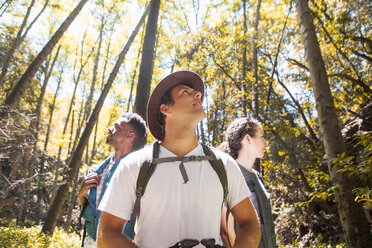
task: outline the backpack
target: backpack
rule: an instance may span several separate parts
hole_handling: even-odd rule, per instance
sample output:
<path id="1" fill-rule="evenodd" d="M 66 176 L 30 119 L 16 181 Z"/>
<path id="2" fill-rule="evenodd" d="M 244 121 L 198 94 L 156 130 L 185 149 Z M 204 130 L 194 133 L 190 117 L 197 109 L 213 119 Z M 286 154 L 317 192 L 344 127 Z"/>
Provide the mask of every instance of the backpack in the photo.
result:
<path id="1" fill-rule="evenodd" d="M 152 157 L 151 161 L 146 160 L 142 165 L 139 172 L 137 179 L 136 186 L 136 198 L 132 214 L 129 221 L 128 221 L 131 226 L 131 230 L 133 235 L 135 234 L 134 229 L 135 223 L 138 216 L 139 216 L 140 210 L 141 197 L 144 195 L 148 182 L 155 170 L 158 163 L 181 161 L 180 170 L 183 178 L 186 183 L 188 180 L 187 175 L 185 171 L 183 163 L 194 161 L 199 161 L 208 160 L 210 164 L 218 176 L 220 181 L 223 188 L 223 198 L 227 205 L 228 185 L 227 177 L 224 165 L 221 159 L 218 159 L 209 147 L 203 144 L 202 144 L 204 156 L 173 157 L 159 158 L 159 143 L 155 140 L 153 147 Z"/>

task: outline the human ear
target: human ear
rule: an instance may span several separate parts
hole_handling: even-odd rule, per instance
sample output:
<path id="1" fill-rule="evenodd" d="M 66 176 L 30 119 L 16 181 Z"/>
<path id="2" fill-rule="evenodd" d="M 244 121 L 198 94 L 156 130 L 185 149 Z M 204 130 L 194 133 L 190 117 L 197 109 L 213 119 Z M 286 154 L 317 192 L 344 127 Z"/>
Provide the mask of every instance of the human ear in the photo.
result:
<path id="1" fill-rule="evenodd" d="M 167 105 L 163 104 L 160 106 L 160 112 L 165 115 L 167 115 L 167 114 L 169 111 L 169 107 Z"/>

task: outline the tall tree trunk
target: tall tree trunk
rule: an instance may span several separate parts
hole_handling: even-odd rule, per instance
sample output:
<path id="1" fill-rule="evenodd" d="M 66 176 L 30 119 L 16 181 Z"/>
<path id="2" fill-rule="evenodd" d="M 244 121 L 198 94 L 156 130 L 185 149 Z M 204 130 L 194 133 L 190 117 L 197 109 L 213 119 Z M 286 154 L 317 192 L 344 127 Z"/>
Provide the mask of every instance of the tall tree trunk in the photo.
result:
<path id="1" fill-rule="evenodd" d="M 244 34 L 243 39 L 243 47 L 242 66 L 242 87 L 245 93 L 248 93 L 247 90 L 246 70 L 247 64 L 247 60 L 246 56 L 247 52 L 247 44 L 246 40 L 247 26 L 246 4 L 246 0 L 243 0 L 243 30 Z M 244 116 L 247 116 L 247 108 L 246 103 L 247 105 L 246 97 L 244 97 L 242 98 L 243 102 L 242 101 L 243 108 L 243 112 Z M 247 94 L 244 94 L 244 95 L 245 96 Z"/>
<path id="2" fill-rule="evenodd" d="M 83 112 L 84 112 L 84 116 L 83 118 L 85 118 L 85 113 L 83 110 L 84 108 L 84 100 L 82 96 L 82 98 L 77 124 L 77 128 L 75 136 L 74 142 L 72 143 L 72 131 L 71 133 L 69 145 L 68 149 L 68 153 L 69 155 L 72 153 L 76 146 L 77 141 L 80 136 L 81 129 L 82 127 L 82 123 L 86 124 L 84 120 L 82 120 L 82 116 Z M 87 32 L 87 29 L 82 40 L 82 48 L 80 60 L 80 68 L 78 74 L 76 78 L 76 82 L 79 82 L 84 68 L 87 64 L 94 51 L 94 45 L 91 50 L 84 62 L 83 61 L 83 55 L 84 57 L 83 49 Z M 85 91 L 85 87 L 83 87 L 84 90 L 82 95 L 84 96 Z M 72 126 L 74 122 L 72 120 Z M 70 149 L 71 147 L 71 143 L 72 145 L 72 149 Z"/>
<path id="3" fill-rule="evenodd" d="M 274 75 L 277 70 L 278 61 L 280 52 L 280 49 L 282 45 L 286 28 L 290 13 L 291 13 L 292 9 L 292 2 L 291 0 L 289 8 L 283 27 L 281 31 L 281 34 L 276 51 L 277 51 L 275 57 L 274 61 L 273 63 L 270 55 L 269 58 L 272 64 L 273 64 L 273 68 L 270 79 L 269 87 L 266 100 L 266 107 L 265 112 L 268 112 L 270 106 L 270 102 L 273 82 L 274 80 Z"/>
<path id="4" fill-rule="evenodd" d="M 57 194 L 48 211 L 47 215 L 45 219 L 45 223 L 42 229 L 42 232 L 49 235 L 53 234 L 58 219 L 61 214 L 64 203 L 69 190 L 70 185 L 74 175 L 76 174 L 80 167 L 80 163 L 84 149 L 89 139 L 91 133 L 96 122 L 105 99 L 110 89 L 122 63 L 123 63 L 125 56 L 129 49 L 137 34 L 147 15 L 149 11 L 149 7 L 147 7 L 135 29 L 132 33 L 123 49 L 119 55 L 115 65 L 111 73 L 107 82 L 104 87 L 100 96 L 91 114 L 77 146 L 74 152 L 68 165 L 69 170 L 66 174 L 65 179 L 58 189 Z"/>
<path id="5" fill-rule="evenodd" d="M 109 41 L 107 47 L 105 59 L 104 58 L 105 63 L 104 63 L 102 75 L 101 80 L 101 84 L 100 91 L 102 91 L 104 86 L 106 69 L 107 69 L 107 64 L 109 60 L 109 54 L 111 42 L 112 35 L 114 27 L 114 25 L 112 25 L 110 31 Z M 99 117 L 98 115 L 95 127 L 95 131 L 93 141 L 93 145 L 89 162 L 88 166 L 89 165 L 90 167 L 93 163 L 94 158 L 96 154 L 97 148 L 100 144 L 100 141 L 98 145 L 97 142 L 97 134 L 99 122 L 98 123 Z"/>
<path id="6" fill-rule="evenodd" d="M 80 61 L 79 69 L 76 75 L 75 74 L 76 69 L 78 61 L 77 56 L 76 57 L 74 64 L 74 69 L 73 80 L 75 84 L 72 96 L 70 102 L 69 108 L 65 122 L 61 138 L 62 137 L 63 139 L 67 131 L 68 124 L 70 119 L 71 113 L 74 113 L 73 109 L 75 102 L 75 98 L 78 85 L 80 83 L 80 79 L 83 72 L 83 70 L 87 64 L 91 55 L 92 55 L 94 48 L 92 48 L 90 53 L 87 56 L 85 60 L 83 60 L 84 56 L 84 47 L 87 30 L 86 30 L 83 36 L 81 43 L 81 52 L 79 61 Z M 51 201 L 52 203 L 57 192 L 59 171 L 61 163 L 62 145 L 59 145 L 57 157 L 57 161 L 56 166 L 54 173 L 54 178 L 51 196 Z M 69 154 L 71 143 L 72 135 L 72 131 L 71 133 L 70 140 L 67 154 Z M 71 127 L 71 129 L 73 129 L 74 121 L 72 116 Z M 78 55 L 78 48 L 76 48 L 76 55 L 77 53 Z"/>
<path id="7" fill-rule="evenodd" d="M 88 118 L 91 111 L 92 101 L 95 87 L 97 79 L 97 75 L 99 62 L 101 49 L 102 45 L 103 38 L 104 22 L 104 14 L 102 17 L 100 30 L 98 46 L 97 51 L 95 58 L 93 72 L 92 81 L 90 89 L 89 96 L 88 96 L 85 108 L 85 116 L 84 120 L 85 122 Z"/>
<path id="8" fill-rule="evenodd" d="M 286 91 L 296 106 L 301 116 L 303 121 L 309 132 L 312 139 L 315 143 L 318 143 L 319 141 L 318 137 L 316 135 L 313 129 L 310 125 L 302 108 L 298 101 L 295 98 L 290 91 L 282 81 L 280 78 L 278 70 L 275 70 L 275 73 L 277 77 L 278 82 Z"/>
<path id="9" fill-rule="evenodd" d="M 51 201 L 49 202 L 53 202 L 57 191 L 58 178 L 59 174 L 59 170 L 61 163 L 62 145 L 63 144 L 59 144 L 57 156 L 57 161 L 54 173 L 54 178 L 51 196 Z M 62 133 L 61 138 L 64 140 L 67 129 L 72 110 L 74 103 L 75 96 L 78 84 L 79 81 L 75 81 L 75 85 L 73 93 L 71 99 L 68 112 L 67 115 Z M 73 125 L 73 121 L 72 124 L 70 125 Z"/>
<path id="10" fill-rule="evenodd" d="M 20 80 L 19 80 L 14 88 L 5 100 L 4 105 L 8 105 L 10 108 L 14 108 L 18 103 L 24 91 L 28 86 L 39 68 L 44 61 L 51 52 L 54 47 L 58 42 L 64 33 L 79 13 L 88 0 L 81 0 L 79 3 L 67 18 L 61 25 L 42 50 L 33 61 L 22 76 Z"/>
<path id="11" fill-rule="evenodd" d="M 132 96 L 135 82 L 137 72 L 137 68 L 139 64 L 139 61 L 141 53 L 141 47 L 139 47 L 137 56 L 136 61 L 136 63 L 134 67 L 134 72 L 133 72 L 131 85 L 129 97 L 128 96 L 127 113 L 130 109 L 130 105 L 132 100 Z M 141 44 L 143 43 L 144 29 L 143 30 L 141 36 Z"/>
<path id="12" fill-rule="evenodd" d="M 71 154 L 74 148 L 70 148 L 74 145 L 71 144 L 75 144 L 76 140 L 80 137 L 76 137 L 76 133 L 74 141 L 73 140 L 74 129 L 75 119 L 75 110 L 73 110 L 71 119 L 70 132 L 69 143 L 67 151 L 67 158 L 70 157 Z M 79 128 L 79 119 L 77 125 Z M 68 160 L 69 159 L 65 160 L 68 161 Z"/>
<path id="13" fill-rule="evenodd" d="M 72 183 L 73 185 L 71 193 L 68 195 L 69 199 L 68 204 L 67 214 L 66 221 L 64 225 L 64 230 L 67 232 L 69 232 L 70 227 L 72 219 L 72 212 L 76 204 L 76 199 L 78 186 L 78 182 L 79 170 L 78 172 L 77 170 Z"/>
<path id="14" fill-rule="evenodd" d="M 78 139 L 79 139 L 80 135 L 81 129 L 85 124 L 83 119 L 82 118 L 84 102 L 84 99 L 82 99 L 79 113 L 77 123 L 77 128 L 73 142 L 71 142 L 73 145 L 71 151 L 70 149 L 70 145 L 69 146 L 68 155 L 72 154 L 76 147 Z M 73 135 L 71 131 L 71 134 L 70 139 L 71 139 Z"/>
<path id="15" fill-rule="evenodd" d="M 139 75 L 138 80 L 134 110 L 134 112 L 138 113 L 142 118 L 146 119 L 146 112 L 148 99 L 149 97 L 151 81 L 153 70 L 154 47 L 156 38 L 157 28 L 157 24 L 159 12 L 160 4 L 160 0 L 151 0 L 150 5 L 150 12 L 148 17 L 143 45 L 141 62 Z M 143 138 L 142 142 L 144 145 L 145 141 Z"/>
<path id="16" fill-rule="evenodd" d="M 41 159 L 39 172 L 40 176 L 38 180 L 38 198 L 41 203 L 42 199 L 43 192 L 47 192 L 44 189 L 44 180 L 45 176 L 43 175 L 44 171 L 45 156 L 47 156 L 47 148 L 49 140 L 51 125 L 56 102 L 56 99 L 60 88 L 61 80 L 62 82 L 63 67 L 62 67 L 59 78 L 57 84 L 56 92 L 55 92 L 52 104 L 50 107 L 50 113 L 49 118 L 44 145 L 42 157 Z M 39 214 L 36 222 L 40 225 L 41 218 L 43 217 Z M 39 213 L 41 213 L 41 204 L 38 204 Z"/>
<path id="17" fill-rule="evenodd" d="M 8 7 L 11 5 L 12 1 L 13 0 L 5 0 L 0 7 L 0 11 L 2 11 L 2 13 L 0 14 L 0 18 L 1 17 Z"/>
<path id="18" fill-rule="evenodd" d="M 258 0 L 257 4 L 255 20 L 254 28 L 253 41 L 252 45 L 253 49 L 253 57 L 252 61 L 253 65 L 252 66 L 254 74 L 253 77 L 254 83 L 253 81 L 252 88 L 252 101 L 253 115 L 256 119 L 258 116 L 259 111 L 258 90 L 258 60 L 257 55 L 258 51 L 257 50 L 258 30 L 258 26 L 260 18 L 260 14 L 261 0 Z"/>
<path id="19" fill-rule="evenodd" d="M 352 183 L 347 173 L 338 171 L 341 169 L 339 165 L 334 165 L 333 160 L 338 156 L 346 152 L 346 147 L 341 133 L 329 84 L 326 70 L 317 38 L 310 9 L 307 0 L 296 0 L 296 7 L 300 29 L 305 50 L 306 59 L 310 69 L 310 73 L 314 96 L 316 102 L 317 112 L 327 158 L 328 168 L 335 187 L 335 196 L 338 207 L 338 211 L 347 243 L 351 247 L 365 248 L 370 247 L 372 240 L 370 229 L 367 219 L 364 214 L 362 206 L 354 201 L 355 197 L 352 192 Z"/>

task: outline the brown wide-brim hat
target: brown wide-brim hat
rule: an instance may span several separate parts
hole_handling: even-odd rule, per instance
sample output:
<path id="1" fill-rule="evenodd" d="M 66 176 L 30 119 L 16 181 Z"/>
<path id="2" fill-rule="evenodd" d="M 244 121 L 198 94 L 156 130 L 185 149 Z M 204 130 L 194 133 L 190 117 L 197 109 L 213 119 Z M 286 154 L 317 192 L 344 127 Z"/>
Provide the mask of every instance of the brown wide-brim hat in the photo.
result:
<path id="1" fill-rule="evenodd" d="M 160 103 L 162 98 L 168 90 L 178 85 L 185 84 L 202 93 L 201 99 L 203 102 L 204 92 L 204 86 L 203 82 L 201 78 L 197 73 L 191 71 L 187 71 L 178 71 L 170 74 L 164 78 L 157 84 L 152 93 L 149 99 L 147 107 L 147 122 L 149 126 L 149 129 L 152 134 L 157 140 L 162 141 L 164 138 L 164 134 L 163 134 L 158 122 L 158 112 L 160 107 Z"/>

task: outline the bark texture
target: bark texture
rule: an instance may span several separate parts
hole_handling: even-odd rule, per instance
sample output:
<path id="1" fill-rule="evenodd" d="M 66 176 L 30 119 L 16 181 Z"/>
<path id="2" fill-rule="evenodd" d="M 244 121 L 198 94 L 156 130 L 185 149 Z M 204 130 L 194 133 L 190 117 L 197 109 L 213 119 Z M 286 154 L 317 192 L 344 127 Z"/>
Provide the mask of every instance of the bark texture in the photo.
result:
<path id="1" fill-rule="evenodd" d="M 160 0 L 151 0 L 150 5 L 150 9 L 149 16 L 147 21 L 145 35 L 143 44 L 142 55 L 139 74 L 135 101 L 134 112 L 138 113 L 142 118 L 146 120 L 146 116 L 147 104 L 149 96 L 152 76 L 153 72 L 153 68 L 154 52 L 157 30 L 157 24 L 159 12 L 160 4 Z"/>
<path id="2" fill-rule="evenodd" d="M 316 34 L 310 9 L 307 0 L 296 0 L 296 7 L 303 44 L 304 44 L 306 59 L 309 66 L 312 85 L 316 104 L 317 112 L 327 159 L 328 167 L 333 183 L 336 187 L 335 192 L 335 196 L 338 207 L 338 211 L 347 243 L 351 247 L 359 248 L 370 247 L 372 240 L 369 225 L 365 216 L 361 205 L 356 203 L 352 191 L 352 184 L 349 177 L 346 173 L 336 172 L 341 168 L 338 166 L 334 166 L 333 161 L 339 154 L 346 153 L 346 147 L 341 132 L 336 113 L 325 66 Z"/>

